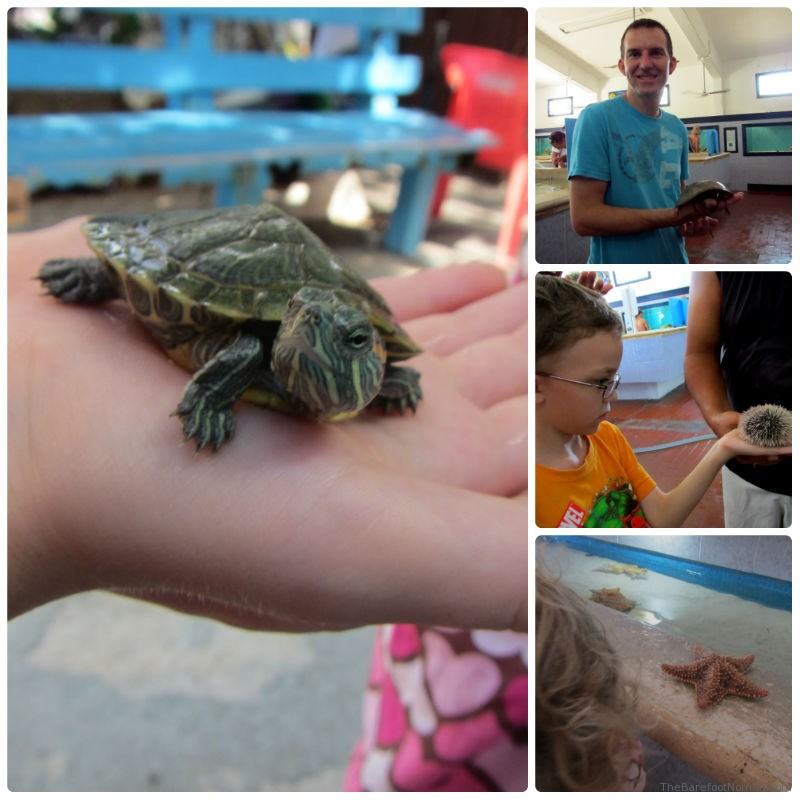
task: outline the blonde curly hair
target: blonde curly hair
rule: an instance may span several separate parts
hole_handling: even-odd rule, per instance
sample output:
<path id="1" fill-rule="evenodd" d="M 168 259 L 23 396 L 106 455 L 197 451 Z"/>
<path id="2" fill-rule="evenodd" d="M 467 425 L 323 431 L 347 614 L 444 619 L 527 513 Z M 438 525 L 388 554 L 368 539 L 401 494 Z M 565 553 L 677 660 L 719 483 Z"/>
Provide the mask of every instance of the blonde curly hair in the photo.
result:
<path id="1" fill-rule="evenodd" d="M 616 788 L 629 761 L 625 754 L 635 743 L 635 714 L 638 697 L 635 685 L 622 677 L 618 656 L 608 641 L 603 627 L 587 610 L 585 601 L 537 565 L 536 576 L 536 788 L 541 791 L 602 791 Z"/>

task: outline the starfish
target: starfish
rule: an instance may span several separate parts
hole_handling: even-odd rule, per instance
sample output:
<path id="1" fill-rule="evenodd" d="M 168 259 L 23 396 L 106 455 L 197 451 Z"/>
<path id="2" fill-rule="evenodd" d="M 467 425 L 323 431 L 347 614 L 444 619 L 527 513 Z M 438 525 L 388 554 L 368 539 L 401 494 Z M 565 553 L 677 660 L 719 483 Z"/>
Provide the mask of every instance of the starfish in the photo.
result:
<path id="1" fill-rule="evenodd" d="M 768 691 L 754 684 L 743 675 L 754 661 L 754 654 L 738 658 L 716 654 L 699 646 L 695 648 L 696 661 L 689 664 L 679 665 L 661 664 L 661 669 L 668 674 L 682 681 L 692 684 L 696 687 L 697 706 L 702 709 L 712 706 L 728 694 L 752 698 L 768 696 Z"/>

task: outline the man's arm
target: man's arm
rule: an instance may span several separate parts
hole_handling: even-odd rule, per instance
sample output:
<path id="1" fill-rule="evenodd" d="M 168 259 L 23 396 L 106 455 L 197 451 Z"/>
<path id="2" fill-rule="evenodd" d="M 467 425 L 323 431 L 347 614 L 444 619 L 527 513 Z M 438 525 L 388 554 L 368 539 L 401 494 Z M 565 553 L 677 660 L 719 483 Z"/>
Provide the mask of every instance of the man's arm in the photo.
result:
<path id="1" fill-rule="evenodd" d="M 712 272 L 694 272 L 691 279 L 686 350 L 684 362 L 685 379 L 687 388 L 707 422 L 717 436 L 722 436 L 738 424 L 738 414 L 732 409 L 727 394 L 720 365 L 721 335 L 720 331 L 721 309 L 721 289 L 717 275 Z"/>
<path id="2" fill-rule="evenodd" d="M 680 213 L 676 208 L 652 209 L 641 209 L 618 207 L 605 204 L 604 197 L 608 182 L 578 176 L 574 176 L 569 180 L 570 190 L 570 214 L 573 228 L 580 236 L 629 234 L 678 225 L 696 213 Z"/>

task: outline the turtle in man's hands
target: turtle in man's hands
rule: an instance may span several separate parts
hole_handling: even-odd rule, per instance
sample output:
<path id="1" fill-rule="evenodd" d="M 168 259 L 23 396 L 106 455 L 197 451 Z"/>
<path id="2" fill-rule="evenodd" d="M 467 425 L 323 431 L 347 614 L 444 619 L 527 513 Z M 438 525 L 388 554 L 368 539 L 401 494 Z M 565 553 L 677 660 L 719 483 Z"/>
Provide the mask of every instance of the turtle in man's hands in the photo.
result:
<path id="1" fill-rule="evenodd" d="M 679 197 L 675 207 L 680 208 L 691 205 L 697 214 L 707 214 L 705 200 L 712 199 L 716 201 L 730 214 L 727 203 L 735 194 L 728 190 L 724 184 L 715 180 L 706 180 L 688 184 Z"/>
<path id="2" fill-rule="evenodd" d="M 67 303 L 88 303 L 122 298 L 173 360 L 193 374 L 174 413 L 182 418 L 184 435 L 196 440 L 197 450 L 208 444 L 215 450 L 234 433 L 235 423 L 232 407 L 239 398 L 283 412 L 331 422 L 351 418 L 368 405 L 390 410 L 415 409 L 422 396 L 417 370 L 394 365 L 422 351 L 394 319 L 384 299 L 354 272 L 342 266 L 321 241 L 299 221 L 268 204 L 203 211 L 173 211 L 133 216 L 98 216 L 81 227 L 97 258 L 60 259 L 47 262 L 37 276 L 50 294 Z"/>

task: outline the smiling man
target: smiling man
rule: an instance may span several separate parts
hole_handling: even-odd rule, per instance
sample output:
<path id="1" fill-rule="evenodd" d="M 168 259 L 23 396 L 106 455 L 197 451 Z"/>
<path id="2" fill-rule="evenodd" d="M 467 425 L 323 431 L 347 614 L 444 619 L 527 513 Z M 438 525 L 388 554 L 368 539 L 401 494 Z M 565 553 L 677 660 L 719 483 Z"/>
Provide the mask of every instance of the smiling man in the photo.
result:
<path id="1" fill-rule="evenodd" d="M 639 19 L 629 25 L 622 35 L 618 68 L 628 81 L 627 93 L 614 99 L 587 106 L 579 116 L 574 132 L 569 169 L 571 222 L 578 235 L 592 237 L 588 263 L 688 263 L 683 236 L 704 234 L 719 224 L 717 220 L 688 207 L 678 212 L 675 204 L 689 176 L 688 165 L 689 144 L 686 128 L 680 118 L 659 108 L 662 91 L 678 62 L 674 56 L 669 32 L 661 23 L 650 19 Z M 706 210 L 714 210 L 717 201 L 706 201 Z M 741 200 L 742 194 L 738 192 L 730 202 Z"/>

